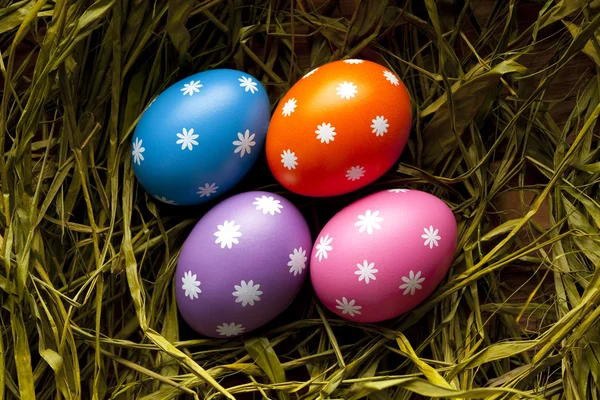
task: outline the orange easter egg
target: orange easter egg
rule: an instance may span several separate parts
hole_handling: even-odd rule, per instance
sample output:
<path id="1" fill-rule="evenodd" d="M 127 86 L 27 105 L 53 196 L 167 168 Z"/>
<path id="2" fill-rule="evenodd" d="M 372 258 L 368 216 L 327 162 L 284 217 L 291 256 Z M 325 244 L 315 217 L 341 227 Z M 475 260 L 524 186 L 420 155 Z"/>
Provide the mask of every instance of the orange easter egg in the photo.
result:
<path id="1" fill-rule="evenodd" d="M 352 59 L 328 63 L 309 72 L 288 91 L 276 109 L 270 123 L 266 140 L 266 155 L 269 166 L 275 178 L 290 191 L 305 196 L 320 197 L 340 195 L 359 189 L 375 181 L 388 171 L 396 162 L 407 143 L 411 127 L 412 117 L 410 97 L 404 85 L 393 72 L 379 64 L 364 60 Z"/>

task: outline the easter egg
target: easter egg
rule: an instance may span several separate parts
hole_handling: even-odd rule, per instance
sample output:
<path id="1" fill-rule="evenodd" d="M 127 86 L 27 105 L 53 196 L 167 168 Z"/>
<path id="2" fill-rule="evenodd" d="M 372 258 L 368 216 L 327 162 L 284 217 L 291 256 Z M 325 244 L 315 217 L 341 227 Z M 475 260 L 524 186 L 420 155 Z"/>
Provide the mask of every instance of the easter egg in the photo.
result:
<path id="1" fill-rule="evenodd" d="M 291 87 L 279 103 L 271 119 L 266 140 L 266 155 L 269 166 L 275 178 L 290 191 L 306 196 L 319 197 L 341 195 L 361 188 L 378 179 L 396 163 L 408 140 L 412 119 L 410 98 L 405 86 L 393 72 L 379 64 L 363 60 L 344 60 L 329 63 L 312 70 Z"/>
<path id="2" fill-rule="evenodd" d="M 264 325 L 286 309 L 300 291 L 308 273 L 308 258 L 312 243 L 309 227 L 299 210 L 290 202 L 279 195 L 260 191 L 253 191 L 235 195 L 224 200 L 208 211 L 195 226 L 183 244 L 175 273 L 176 297 L 181 315 L 191 328 L 203 335 L 218 338 L 232 337 L 247 333 Z"/>
<path id="3" fill-rule="evenodd" d="M 136 127 L 131 143 L 131 158 L 137 180 L 148 193 L 164 203 L 176 205 L 196 205 L 222 195 L 236 185 L 253 166 L 263 147 L 270 117 L 270 103 L 264 88 L 254 77 L 241 71 L 226 69 L 217 69 L 198 73 L 176 83 L 160 94 L 145 110 Z"/>
<path id="4" fill-rule="evenodd" d="M 457 225 L 453 213 L 443 201 L 432 195 L 418 190 L 392 189 L 371 194 L 345 207 L 330 219 L 320 232 L 312 250 L 310 269 L 311 280 L 317 297 L 329 310 L 343 318 L 359 322 L 378 322 L 396 317 L 412 309 L 429 296 L 439 284 L 451 265 L 457 242 Z"/>

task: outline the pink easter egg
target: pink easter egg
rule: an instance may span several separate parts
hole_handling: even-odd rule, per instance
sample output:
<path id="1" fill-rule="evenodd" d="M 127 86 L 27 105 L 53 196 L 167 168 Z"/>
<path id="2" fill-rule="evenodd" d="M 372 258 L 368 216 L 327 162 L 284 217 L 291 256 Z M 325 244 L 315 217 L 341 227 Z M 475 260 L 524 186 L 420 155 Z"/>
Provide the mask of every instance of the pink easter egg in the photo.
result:
<path id="1" fill-rule="evenodd" d="M 457 242 L 457 223 L 451 210 L 443 201 L 432 195 L 421 191 L 404 189 L 391 189 L 369 195 L 351 204 L 340 211 L 323 227 L 313 247 L 310 264 L 310 274 L 313 287 L 320 301 L 331 311 L 343 318 L 358 322 L 378 322 L 396 317 L 414 308 L 432 293 L 446 274 L 452 262 Z"/>

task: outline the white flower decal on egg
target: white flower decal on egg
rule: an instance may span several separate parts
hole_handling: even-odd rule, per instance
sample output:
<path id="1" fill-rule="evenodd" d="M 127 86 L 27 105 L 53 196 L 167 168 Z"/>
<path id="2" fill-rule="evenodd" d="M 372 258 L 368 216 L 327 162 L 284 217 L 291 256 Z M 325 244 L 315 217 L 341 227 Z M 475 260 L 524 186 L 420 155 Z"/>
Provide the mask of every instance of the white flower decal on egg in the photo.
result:
<path id="1" fill-rule="evenodd" d="M 364 280 L 365 284 L 369 284 L 370 280 L 376 280 L 375 274 L 378 272 L 378 269 L 375 269 L 375 262 L 368 263 L 365 259 L 362 264 L 357 264 L 358 269 L 355 273 L 358 277 L 359 282 Z"/>
<path id="2" fill-rule="evenodd" d="M 349 301 L 344 297 L 343 296 L 341 301 L 337 299 L 336 300 L 337 305 L 336 308 L 342 311 L 342 314 L 349 314 L 352 318 L 356 315 L 360 315 L 361 314 L 360 309 L 362 309 L 362 306 L 360 306 L 356 305 L 356 303 L 354 299 L 353 299 Z"/>
<path id="3" fill-rule="evenodd" d="M 298 161 L 298 157 L 295 156 L 295 152 L 291 152 L 290 148 L 289 150 L 284 150 L 282 154 L 281 155 L 281 161 L 284 167 L 288 169 L 289 170 L 295 169 L 298 164 L 297 159 Z"/>
<path id="4" fill-rule="evenodd" d="M 194 93 L 199 93 L 200 91 L 199 89 L 203 86 L 199 80 L 197 81 L 192 80 L 189 84 L 184 84 L 184 88 L 181 89 L 181 93 L 182 91 L 184 96 L 186 95 L 193 96 Z"/>
<path id="5" fill-rule="evenodd" d="M 257 90 L 258 92 L 257 83 L 252 80 L 253 79 L 245 76 L 243 76 L 237 80 L 242 83 L 240 83 L 240 87 L 241 87 L 245 88 L 245 92 L 246 92 L 250 91 L 253 95 Z"/>
<path id="6" fill-rule="evenodd" d="M 287 117 L 291 115 L 295 110 L 297 106 L 297 102 L 295 98 L 290 98 L 284 105 L 282 111 L 283 116 Z"/>
<path id="7" fill-rule="evenodd" d="M 384 70 L 383 73 L 384 77 L 392 84 L 395 86 L 398 86 L 399 84 L 399 79 L 391 72 L 387 70 Z"/>
<path id="8" fill-rule="evenodd" d="M 318 67 L 314 69 L 309 72 L 302 77 L 302 79 L 306 78 L 310 76 L 316 72 L 319 68 Z"/>
<path id="9" fill-rule="evenodd" d="M 261 197 L 256 197 L 253 205 L 256 205 L 256 210 L 261 211 L 265 214 L 269 213 L 271 215 L 275 215 L 275 213 L 281 213 L 282 206 L 280 200 L 275 199 L 271 196 L 268 197 L 264 195 Z"/>
<path id="10" fill-rule="evenodd" d="M 438 241 L 442 239 L 439 235 L 439 230 L 437 229 L 434 230 L 434 227 L 430 225 L 429 231 L 427 228 L 423 228 L 425 233 L 421 236 L 424 240 L 425 238 L 424 246 L 428 246 L 429 244 L 430 249 L 433 249 L 434 245 L 436 248 L 438 245 Z"/>
<path id="11" fill-rule="evenodd" d="M 167 199 L 167 198 L 163 196 L 153 195 L 154 198 L 163 202 L 170 205 L 179 205 L 175 201 Z"/>
<path id="12" fill-rule="evenodd" d="M 242 158 L 246 153 L 249 154 L 251 153 L 251 147 L 257 144 L 254 140 L 255 135 L 254 133 L 250 134 L 250 130 L 249 132 L 248 128 L 242 136 L 242 132 L 238 132 L 238 140 L 234 141 L 232 145 L 237 146 L 234 151 L 235 154 L 240 153 L 240 158 Z"/>
<path id="13" fill-rule="evenodd" d="M 307 257 L 306 256 L 306 251 L 301 247 L 293 250 L 293 254 L 289 254 L 290 261 L 286 264 L 290 267 L 289 273 L 293 273 L 295 276 L 302 273 L 306 266 Z"/>
<path id="14" fill-rule="evenodd" d="M 142 153 L 146 150 L 145 149 L 142 145 L 142 140 L 138 139 L 137 137 L 133 144 L 132 154 L 133 160 L 134 158 L 134 162 L 141 166 L 141 161 L 144 161 L 144 157 Z"/>
<path id="15" fill-rule="evenodd" d="M 337 87 L 337 95 L 341 97 L 343 99 L 349 99 L 355 97 L 356 93 L 358 92 L 357 90 L 357 86 L 352 83 L 353 82 L 348 82 L 344 81 L 344 82 L 339 84 Z"/>
<path id="16" fill-rule="evenodd" d="M 321 123 L 323 124 L 317 126 L 317 130 L 315 132 L 317 135 L 317 139 L 322 143 L 329 144 L 330 141 L 334 141 L 334 136 L 336 136 L 335 127 L 331 126 L 331 124 L 329 123 Z"/>
<path id="17" fill-rule="evenodd" d="M 359 219 L 355 224 L 355 226 L 359 227 L 359 234 L 366 230 L 369 235 L 372 234 L 375 229 L 379 230 L 382 227 L 378 224 L 383 221 L 383 217 L 379 217 L 379 211 L 375 210 L 372 214 L 371 210 L 367 210 L 364 215 L 359 215 L 358 218 Z"/>
<path id="18" fill-rule="evenodd" d="M 364 176 L 365 172 L 365 168 L 360 166 L 353 166 L 349 170 L 345 171 L 347 172 L 346 177 L 348 180 L 353 181 L 358 180 Z"/>
<path id="19" fill-rule="evenodd" d="M 231 249 L 233 244 L 239 244 L 239 239 L 237 238 L 243 235 L 240 231 L 239 233 L 240 225 L 235 225 L 235 221 L 231 221 L 225 220 L 224 225 L 218 225 L 218 231 L 213 234 L 217 237 L 215 243 L 220 244 L 221 248 L 227 248 Z"/>
<path id="20" fill-rule="evenodd" d="M 195 193 L 200 195 L 200 197 L 210 197 L 211 195 L 216 193 L 219 186 L 216 186 L 216 183 L 208 184 L 210 183 L 205 183 L 204 187 L 199 187 L 197 192 Z"/>
<path id="21" fill-rule="evenodd" d="M 219 335 L 228 337 L 233 336 L 237 336 L 243 333 L 245 329 L 241 324 L 237 324 L 234 322 L 230 322 L 232 323 L 223 323 L 222 325 L 218 325 L 216 329 L 217 333 L 219 333 Z"/>
<path id="22" fill-rule="evenodd" d="M 408 277 L 402 277 L 403 284 L 399 288 L 404 290 L 403 295 L 407 295 L 409 292 L 412 297 L 417 289 L 421 291 L 422 287 L 421 283 L 425 282 L 425 278 L 421 276 L 421 271 L 418 271 L 416 275 L 411 269 Z"/>
<path id="23" fill-rule="evenodd" d="M 201 289 L 199 287 L 201 282 L 196 280 L 197 274 L 192 274 L 191 270 L 187 272 L 185 272 L 182 278 L 182 288 L 185 292 L 185 296 L 190 298 L 192 300 L 199 297 L 198 294 L 201 293 Z"/>
<path id="24" fill-rule="evenodd" d="M 365 61 L 364 60 L 358 59 L 347 59 L 343 61 L 343 62 L 347 64 L 361 64 Z"/>
<path id="25" fill-rule="evenodd" d="M 372 133 L 375 133 L 377 137 L 378 136 L 384 136 L 385 133 L 387 133 L 387 128 L 389 127 L 388 120 L 383 116 L 376 116 L 376 118 L 372 120 L 372 125 L 370 126 L 372 129 Z"/>
<path id="26" fill-rule="evenodd" d="M 316 256 L 320 262 L 321 260 L 322 262 L 322 258 L 328 259 L 328 252 L 333 250 L 332 249 L 331 243 L 333 240 L 333 238 L 330 238 L 328 233 L 325 237 L 321 237 L 319 243 L 316 248 L 317 250 Z"/>
<path id="27" fill-rule="evenodd" d="M 388 192 L 393 193 L 406 193 L 410 191 L 409 189 L 395 188 L 397 189 L 389 189 Z"/>
<path id="28" fill-rule="evenodd" d="M 239 285 L 234 285 L 235 291 L 231 294 L 236 297 L 235 303 L 241 303 L 242 307 L 245 307 L 247 305 L 253 306 L 255 302 L 260 301 L 260 295 L 264 294 L 259 289 L 261 284 L 254 284 L 253 280 L 250 280 L 246 283 L 243 279 Z"/>
<path id="29" fill-rule="evenodd" d="M 192 151 L 194 145 L 198 145 L 198 143 L 195 139 L 199 137 L 199 135 L 194 133 L 194 129 L 189 129 L 189 132 L 186 128 L 182 128 L 182 133 L 177 133 L 177 137 L 180 139 L 176 141 L 176 144 L 181 144 L 181 150 L 185 150 L 186 148 Z"/>

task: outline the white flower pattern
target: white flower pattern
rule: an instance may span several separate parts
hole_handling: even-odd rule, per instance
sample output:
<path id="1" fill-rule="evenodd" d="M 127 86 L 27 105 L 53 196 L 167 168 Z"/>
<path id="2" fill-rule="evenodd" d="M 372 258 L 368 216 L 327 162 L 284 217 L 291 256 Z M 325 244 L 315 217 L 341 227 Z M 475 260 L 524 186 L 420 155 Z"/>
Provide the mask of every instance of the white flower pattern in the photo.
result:
<path id="1" fill-rule="evenodd" d="M 134 163 L 136 163 L 141 166 L 141 161 L 144 161 L 144 157 L 142 153 L 146 150 L 145 149 L 142 145 L 142 141 L 138 138 L 136 138 L 135 143 L 134 141 L 133 146 L 132 155 L 134 159 Z"/>
<path id="2" fill-rule="evenodd" d="M 399 288 L 404 290 L 403 295 L 407 295 L 409 292 L 412 297 L 417 289 L 421 291 L 422 287 L 421 283 L 425 282 L 425 278 L 421 276 L 421 271 L 418 271 L 416 275 L 411 269 L 408 277 L 402 277 L 403 284 Z"/>
<path id="3" fill-rule="evenodd" d="M 322 143 L 329 144 L 330 141 L 334 141 L 334 136 L 336 136 L 335 127 L 331 126 L 331 124 L 329 123 L 321 123 L 323 124 L 317 126 L 317 130 L 315 132 L 317 135 L 317 139 Z"/>
<path id="4" fill-rule="evenodd" d="M 233 244 L 239 244 L 239 237 L 243 235 L 239 230 L 241 225 L 235 225 L 235 221 L 231 221 L 225 220 L 224 224 L 217 226 L 218 231 L 213 234 L 218 238 L 215 241 L 216 245 L 220 243 L 221 248 L 227 248 L 231 249 Z"/>
<path id="5" fill-rule="evenodd" d="M 344 297 L 343 296 L 341 301 L 337 299 L 336 300 L 337 305 L 336 308 L 342 311 L 342 314 L 349 314 L 352 318 L 356 315 L 360 315 L 362 313 L 358 310 L 362 309 L 362 306 L 360 306 L 356 305 L 356 303 L 354 299 L 353 299 L 349 301 Z"/>
<path id="6" fill-rule="evenodd" d="M 295 98 L 290 98 L 292 99 L 287 100 L 283 107 L 282 112 L 283 116 L 287 117 L 291 115 L 295 110 L 297 106 L 297 102 Z"/>
<path id="7" fill-rule="evenodd" d="M 305 74 L 302 78 L 303 79 L 308 77 L 309 76 L 310 76 L 316 72 L 319 68 L 318 67 Z"/>
<path id="8" fill-rule="evenodd" d="M 345 82 L 339 84 L 336 89 L 337 89 L 337 95 L 339 96 L 343 99 L 349 99 L 355 97 L 356 93 L 358 92 L 357 90 L 357 86 L 355 85 L 351 82 L 343 81 Z"/>
<path id="9" fill-rule="evenodd" d="M 199 187 L 197 192 L 195 193 L 200 195 L 200 197 L 210 197 L 211 195 L 216 193 L 219 186 L 216 186 L 216 183 L 208 184 L 210 183 L 205 183 L 204 187 Z"/>
<path id="10" fill-rule="evenodd" d="M 254 140 L 255 135 L 254 133 L 250 134 L 250 130 L 249 132 L 248 128 L 242 136 L 242 132 L 238 132 L 238 140 L 231 143 L 235 146 L 237 146 L 234 151 L 235 154 L 240 153 L 240 158 L 242 158 L 246 153 L 249 154 L 251 153 L 251 147 L 257 144 Z"/>
<path id="11" fill-rule="evenodd" d="M 428 246 L 428 244 L 431 250 L 434 246 L 438 247 L 438 241 L 442 239 L 439 235 L 439 229 L 434 229 L 434 227 L 430 225 L 429 231 L 427 228 L 423 228 L 425 233 L 420 236 L 424 239 L 425 239 L 424 246 Z"/>
<path id="12" fill-rule="evenodd" d="M 243 76 L 237 80 L 242 83 L 240 83 L 240 87 L 241 87 L 245 88 L 245 92 L 246 92 L 250 91 L 252 95 L 253 94 L 258 90 L 257 86 L 257 82 L 254 82 L 251 78 Z"/>
<path id="13" fill-rule="evenodd" d="M 219 335 L 228 337 L 233 336 L 237 336 L 243 333 L 245 329 L 241 324 L 237 324 L 234 322 L 230 322 L 232 323 L 223 323 L 222 325 L 218 325 L 216 329 L 217 333 L 219 333 Z"/>
<path id="14" fill-rule="evenodd" d="M 344 63 L 349 64 L 361 64 L 365 61 L 364 60 L 358 59 L 348 59 L 344 60 Z"/>
<path id="15" fill-rule="evenodd" d="M 187 148 L 191 151 L 193 150 L 193 145 L 198 145 L 198 143 L 195 139 L 199 137 L 199 134 L 194 134 L 194 128 L 189 129 L 189 132 L 186 128 L 182 128 L 182 133 L 177 133 L 178 140 L 177 140 L 176 144 L 182 144 L 181 149 L 184 150 Z"/>
<path id="16" fill-rule="evenodd" d="M 242 307 L 245 307 L 247 305 L 253 306 L 255 302 L 260 301 L 260 295 L 264 294 L 259 289 L 261 284 L 254 284 L 253 280 L 250 280 L 246 283 L 243 279 L 240 285 L 234 285 L 235 291 L 231 294 L 236 297 L 235 303 L 241 303 Z"/>
<path id="17" fill-rule="evenodd" d="M 393 193 L 406 193 L 410 191 L 409 189 L 395 188 L 397 189 L 389 189 L 388 192 Z"/>
<path id="18" fill-rule="evenodd" d="M 194 93 L 199 93 L 200 91 L 199 89 L 203 86 L 199 80 L 197 81 L 192 80 L 189 84 L 184 84 L 184 88 L 181 89 L 181 93 L 182 91 L 184 96 L 186 95 L 193 96 Z"/>
<path id="19" fill-rule="evenodd" d="M 264 214 L 276 215 L 274 213 L 281 213 L 281 209 L 284 207 L 281 205 L 281 201 L 275 199 L 271 196 L 268 197 L 264 195 L 261 197 L 256 197 L 253 205 L 256 205 L 256 210 L 260 211 Z"/>
<path id="20" fill-rule="evenodd" d="M 322 261 L 322 258 L 328 259 L 328 252 L 333 250 L 332 249 L 331 243 L 333 240 L 333 238 L 330 238 L 328 233 L 325 237 L 321 237 L 319 243 L 316 247 L 317 250 L 316 257 L 320 260 L 318 261 Z"/>
<path id="21" fill-rule="evenodd" d="M 153 197 L 160 201 L 170 205 L 179 205 L 175 201 L 167 199 L 166 197 L 162 196 L 154 195 Z"/>
<path id="22" fill-rule="evenodd" d="M 365 168 L 360 166 L 354 166 L 347 170 L 346 178 L 351 181 L 359 180 L 360 179 L 364 176 L 365 172 Z"/>
<path id="23" fill-rule="evenodd" d="M 299 248 L 294 248 L 293 253 L 289 255 L 290 261 L 286 264 L 290 267 L 289 272 L 294 274 L 294 276 L 301 274 L 306 267 L 306 260 L 307 262 L 306 251 L 301 247 Z"/>
<path id="24" fill-rule="evenodd" d="M 291 152 L 290 148 L 289 150 L 284 150 L 282 154 L 281 155 L 281 161 L 284 167 L 288 169 L 289 170 L 295 169 L 298 164 L 297 160 L 299 159 L 295 156 L 295 152 Z"/>
<path id="25" fill-rule="evenodd" d="M 185 291 L 185 296 L 190 298 L 192 300 L 199 297 L 198 294 L 201 293 L 201 289 L 199 287 L 201 282 L 196 280 L 197 276 L 196 274 L 192 274 L 192 271 L 184 272 L 184 276 L 182 278 L 182 284 L 181 288 Z"/>
<path id="26" fill-rule="evenodd" d="M 373 233 L 374 229 L 381 229 L 379 223 L 383 221 L 383 217 L 379 217 L 379 211 L 377 210 L 372 213 L 371 210 L 367 210 L 364 215 L 359 215 L 358 218 L 359 219 L 355 224 L 355 226 L 359 227 L 359 234 L 366 230 L 369 235 Z"/>
<path id="27" fill-rule="evenodd" d="M 383 116 L 376 116 L 376 118 L 372 120 L 372 125 L 370 126 L 372 129 L 372 133 L 375 133 L 377 137 L 378 136 L 384 136 L 385 133 L 387 133 L 387 128 L 389 127 L 388 120 Z"/>
<path id="28" fill-rule="evenodd" d="M 387 70 L 384 70 L 383 73 L 384 77 L 392 84 L 395 86 L 398 86 L 399 84 L 399 79 L 391 72 Z"/>
<path id="29" fill-rule="evenodd" d="M 375 263 L 373 262 L 370 263 L 365 259 L 362 264 L 358 263 L 357 265 L 358 269 L 355 273 L 358 277 L 359 282 L 364 280 L 367 285 L 372 280 L 377 280 L 375 275 L 378 271 L 378 269 L 375 269 Z"/>

